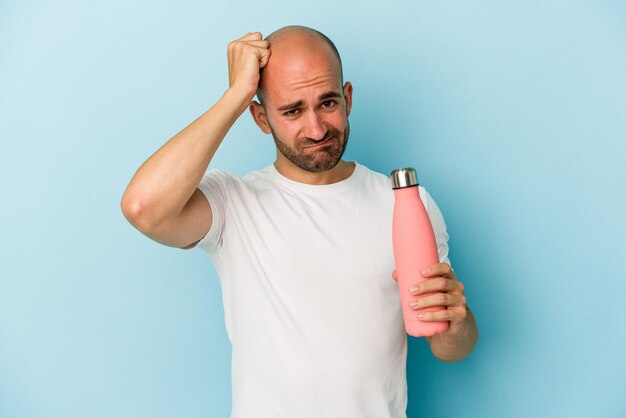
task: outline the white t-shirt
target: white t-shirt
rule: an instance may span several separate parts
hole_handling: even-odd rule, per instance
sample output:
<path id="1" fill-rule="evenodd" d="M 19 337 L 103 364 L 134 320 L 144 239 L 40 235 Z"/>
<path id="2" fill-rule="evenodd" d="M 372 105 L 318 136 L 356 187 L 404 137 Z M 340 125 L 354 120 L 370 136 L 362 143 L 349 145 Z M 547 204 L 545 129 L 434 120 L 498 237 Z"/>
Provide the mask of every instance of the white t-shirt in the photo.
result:
<path id="1" fill-rule="evenodd" d="M 346 180 L 326 185 L 312 185 L 296 182 L 285 177 L 271 164 L 242 178 L 218 169 L 209 170 L 198 185 L 212 207 L 213 223 L 208 233 L 197 245 L 210 255 L 221 284 L 227 333 L 232 345 L 232 418 L 406 418 L 407 396 L 406 367 L 407 341 L 397 283 L 390 277 L 395 267 L 392 244 L 392 220 L 394 196 L 390 178 L 356 162 L 354 172 Z M 440 260 L 449 264 L 446 226 L 440 211 L 428 192 L 420 185 L 419 192 L 434 228 Z"/>

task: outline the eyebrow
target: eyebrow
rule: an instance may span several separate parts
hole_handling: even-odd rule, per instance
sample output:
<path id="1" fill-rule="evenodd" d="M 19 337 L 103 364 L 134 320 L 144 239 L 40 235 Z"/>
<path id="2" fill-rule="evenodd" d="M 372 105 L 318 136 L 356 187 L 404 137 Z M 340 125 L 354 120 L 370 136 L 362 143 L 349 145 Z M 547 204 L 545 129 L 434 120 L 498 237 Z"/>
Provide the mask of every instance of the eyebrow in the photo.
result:
<path id="1" fill-rule="evenodd" d="M 328 91 L 318 97 L 318 101 L 322 101 L 331 98 L 340 98 L 341 96 L 338 92 L 334 91 Z M 289 110 L 303 105 L 304 104 L 304 100 L 298 100 L 298 101 L 285 105 L 282 106 L 276 109 L 279 111 Z"/>

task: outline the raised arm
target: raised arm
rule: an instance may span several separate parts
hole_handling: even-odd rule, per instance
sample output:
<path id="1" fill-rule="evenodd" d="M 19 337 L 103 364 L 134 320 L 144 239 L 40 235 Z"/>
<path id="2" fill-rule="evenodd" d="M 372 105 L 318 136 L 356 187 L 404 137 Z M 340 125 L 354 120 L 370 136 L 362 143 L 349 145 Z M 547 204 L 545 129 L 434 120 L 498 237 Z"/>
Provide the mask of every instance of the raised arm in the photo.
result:
<path id="1" fill-rule="evenodd" d="M 146 236 L 164 245 L 182 248 L 191 248 L 209 231 L 212 221 L 211 208 L 205 196 L 197 187 L 221 142 L 234 123 L 249 105 L 256 92 L 259 80 L 259 69 L 266 65 L 270 54 L 267 41 L 262 40 L 262 33 L 254 32 L 228 43 L 229 87 L 215 105 L 170 139 L 142 164 L 132 178 L 121 199 L 121 210 L 128 221 Z"/>

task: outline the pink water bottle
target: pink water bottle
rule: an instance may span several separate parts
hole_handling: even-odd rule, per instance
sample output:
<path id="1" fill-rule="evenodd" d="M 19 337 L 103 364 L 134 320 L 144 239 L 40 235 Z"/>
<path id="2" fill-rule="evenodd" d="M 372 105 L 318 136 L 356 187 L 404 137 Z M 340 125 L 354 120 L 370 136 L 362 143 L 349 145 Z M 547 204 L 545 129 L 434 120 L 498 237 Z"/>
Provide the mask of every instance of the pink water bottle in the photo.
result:
<path id="1" fill-rule="evenodd" d="M 394 190 L 395 200 L 393 215 L 392 234 L 393 248 L 398 282 L 406 332 L 414 337 L 429 336 L 445 331 L 449 325 L 449 321 L 422 321 L 417 318 L 418 313 L 424 311 L 436 311 L 446 308 L 439 306 L 428 307 L 417 310 L 413 309 L 409 306 L 409 302 L 434 293 L 428 293 L 415 296 L 410 294 L 409 289 L 414 285 L 427 279 L 422 276 L 420 272 L 424 267 L 439 262 L 438 250 L 432 225 L 427 212 L 419 195 L 417 176 L 413 167 L 392 170 L 391 175 L 392 186 Z"/>

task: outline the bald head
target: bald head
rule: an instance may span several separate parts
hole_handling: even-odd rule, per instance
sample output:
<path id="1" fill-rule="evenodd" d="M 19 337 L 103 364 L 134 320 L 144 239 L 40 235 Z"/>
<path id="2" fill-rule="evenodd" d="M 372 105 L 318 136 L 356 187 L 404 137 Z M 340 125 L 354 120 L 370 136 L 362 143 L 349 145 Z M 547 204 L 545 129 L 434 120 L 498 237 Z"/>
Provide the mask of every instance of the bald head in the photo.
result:
<path id="1" fill-rule="evenodd" d="M 269 79 L 275 80 L 284 76 L 290 65 L 297 66 L 308 57 L 322 57 L 333 65 L 337 70 L 340 82 L 339 86 L 343 86 L 343 73 L 341 59 L 338 51 L 333 42 L 321 32 L 308 27 L 297 25 L 289 25 L 281 28 L 273 32 L 264 39 L 268 41 L 268 47 L 271 51 L 271 56 L 266 66 L 261 68 L 259 84 L 256 95 L 261 104 L 265 105 L 265 96 Z"/>

